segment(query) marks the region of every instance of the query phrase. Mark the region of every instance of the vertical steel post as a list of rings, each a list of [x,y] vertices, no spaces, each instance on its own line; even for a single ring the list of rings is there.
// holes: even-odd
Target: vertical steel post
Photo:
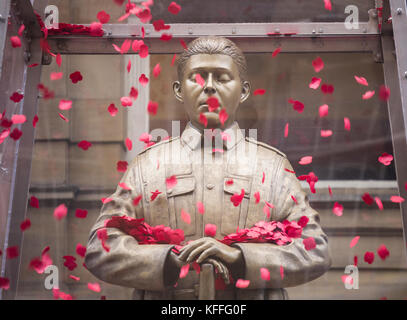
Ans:
[[[382,35],[382,42],[384,61],[383,67],[384,71],[385,84],[390,90],[390,97],[387,103],[393,143],[394,157],[397,179],[400,196],[407,200],[407,98],[407,43],[406,39],[407,29],[406,0],[390,0],[390,14],[392,18],[393,37],[394,41],[390,35]],[[401,205],[401,210],[403,226],[404,242],[407,251],[407,201],[404,201]]]
[[[33,11],[32,3],[28,0],[12,0],[11,8],[12,23],[7,24],[7,34],[3,54],[4,59],[3,70],[0,81],[0,103],[6,110],[5,116],[10,119],[13,114],[24,114],[27,119],[26,123],[15,126],[23,132],[20,139],[15,141],[9,137],[3,142],[3,152],[0,164],[0,245],[4,253],[1,257],[0,277],[7,277],[10,281],[10,288],[6,290],[0,290],[0,299],[12,299],[16,296],[20,266],[20,255],[12,259],[7,259],[6,249],[11,246],[18,246],[20,250],[23,242],[23,234],[20,229],[20,223],[26,218],[27,201],[30,182],[31,165],[34,142],[34,129],[32,121],[37,112],[38,91],[37,86],[40,82],[41,72],[42,50],[40,46],[40,28]],[[30,35],[36,34],[37,36],[22,40],[23,46],[19,48],[13,48],[10,43],[9,36],[16,35],[20,22],[31,26]],[[25,96],[20,102],[15,103],[9,99],[14,91],[18,91]],[[39,65],[31,68],[27,67],[35,63]]]

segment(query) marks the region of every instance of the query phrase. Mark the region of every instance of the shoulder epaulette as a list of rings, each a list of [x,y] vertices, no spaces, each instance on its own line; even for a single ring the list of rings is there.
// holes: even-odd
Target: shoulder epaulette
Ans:
[[[246,140],[249,142],[254,143],[258,145],[260,145],[268,149],[273,151],[282,156],[286,158],[287,156],[282,152],[276,148],[273,147],[263,142],[257,141],[257,140],[250,137],[246,137]]]
[[[170,142],[176,140],[180,138],[179,136],[175,137],[170,137],[169,139],[163,140],[152,145],[146,148],[140,152],[138,153],[141,154],[151,149],[159,146]]]

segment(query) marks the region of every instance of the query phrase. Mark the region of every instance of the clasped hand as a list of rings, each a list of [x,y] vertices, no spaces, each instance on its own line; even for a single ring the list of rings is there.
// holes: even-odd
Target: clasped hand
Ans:
[[[240,261],[241,257],[241,251],[238,249],[230,247],[220,242],[213,238],[205,237],[191,242],[187,245],[180,249],[180,253],[178,257],[172,256],[172,258],[178,260],[178,265],[189,263],[195,261],[199,264],[203,263],[203,262],[212,264],[224,280],[226,284],[229,284],[229,271],[228,266],[232,267],[232,266]]]

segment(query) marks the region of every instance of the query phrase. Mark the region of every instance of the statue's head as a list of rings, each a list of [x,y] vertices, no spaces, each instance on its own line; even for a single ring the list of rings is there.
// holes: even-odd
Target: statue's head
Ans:
[[[197,127],[202,129],[206,128],[200,119],[201,112],[204,115],[208,123],[207,128],[229,127],[235,119],[236,112],[239,104],[246,100],[250,94],[250,85],[247,79],[247,69],[246,60],[242,52],[233,42],[228,39],[221,37],[208,36],[198,38],[192,41],[184,51],[178,60],[178,81],[174,82],[173,86],[175,97],[184,104],[187,113],[192,123]],[[219,108],[210,113],[206,102],[209,97],[215,97],[219,102]],[[219,113],[224,108],[229,116],[222,127],[219,117]]]

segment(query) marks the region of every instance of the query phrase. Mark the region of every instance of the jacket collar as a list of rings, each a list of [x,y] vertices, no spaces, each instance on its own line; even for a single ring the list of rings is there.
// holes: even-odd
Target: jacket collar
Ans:
[[[221,139],[223,143],[223,147],[227,150],[231,149],[236,145],[241,142],[244,137],[239,126],[236,120],[231,126],[224,130],[218,129],[214,129],[212,132],[211,129],[205,129],[203,132],[195,127],[191,122],[187,123],[186,127],[181,136],[181,141],[185,144],[192,150],[194,150],[200,147],[203,148],[204,146],[204,135],[208,135],[209,140],[212,135],[216,139]]]

